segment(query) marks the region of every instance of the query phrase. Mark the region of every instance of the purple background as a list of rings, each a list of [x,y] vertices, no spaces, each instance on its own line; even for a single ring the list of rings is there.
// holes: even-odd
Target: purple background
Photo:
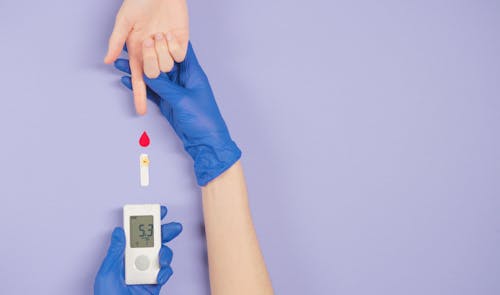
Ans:
[[[500,294],[500,3],[496,1],[280,1],[194,1],[189,1],[193,43],[211,81],[231,133],[242,149],[255,224],[277,294]],[[174,275],[161,294],[209,294],[199,188],[195,184],[190,161],[171,129],[151,103],[147,117],[135,117],[130,93],[118,84],[119,73],[101,63],[119,1],[86,0],[12,1],[0,1],[1,108],[0,113],[1,149],[0,294],[90,294],[96,272],[105,253],[112,228],[121,224],[121,208],[124,203],[159,202],[169,205],[169,219],[183,222],[185,230],[170,246],[174,249]],[[138,138],[144,129],[150,133],[153,143],[147,150],[152,160],[150,188],[138,187]]]

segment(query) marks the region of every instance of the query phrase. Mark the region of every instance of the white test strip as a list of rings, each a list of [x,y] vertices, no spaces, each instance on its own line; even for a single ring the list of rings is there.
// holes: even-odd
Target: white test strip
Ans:
[[[140,154],[140,185],[144,187],[149,185],[149,164],[150,162],[147,154]]]

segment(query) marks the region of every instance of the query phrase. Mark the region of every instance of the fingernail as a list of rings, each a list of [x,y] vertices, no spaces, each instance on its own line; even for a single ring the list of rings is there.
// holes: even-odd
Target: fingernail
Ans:
[[[104,58],[104,63],[108,64],[112,62],[111,61],[109,55],[106,55]]]
[[[169,42],[170,41],[174,38],[173,37],[172,33],[168,32],[167,34],[166,32],[166,38]]]
[[[163,34],[161,33],[157,33],[155,37],[156,40],[158,41],[163,39]]]
[[[154,41],[150,38],[146,39],[144,42],[144,46],[147,47],[152,47],[154,45]]]

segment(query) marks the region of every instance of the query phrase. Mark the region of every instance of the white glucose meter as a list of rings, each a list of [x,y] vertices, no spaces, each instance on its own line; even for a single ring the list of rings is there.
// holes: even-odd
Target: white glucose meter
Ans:
[[[161,209],[160,204],[143,204],[139,205],[125,205],[123,209],[123,215],[124,219],[123,224],[126,238],[125,259],[125,283],[128,285],[145,284],[157,284],[157,276],[160,269],[159,260],[159,252],[162,244],[161,237]]]

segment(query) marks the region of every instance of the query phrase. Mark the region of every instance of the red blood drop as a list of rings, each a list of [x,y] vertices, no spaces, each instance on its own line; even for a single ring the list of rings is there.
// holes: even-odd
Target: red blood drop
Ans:
[[[144,131],[141,136],[139,142],[139,143],[142,147],[146,147],[149,146],[150,142],[150,139],[146,132]]]

